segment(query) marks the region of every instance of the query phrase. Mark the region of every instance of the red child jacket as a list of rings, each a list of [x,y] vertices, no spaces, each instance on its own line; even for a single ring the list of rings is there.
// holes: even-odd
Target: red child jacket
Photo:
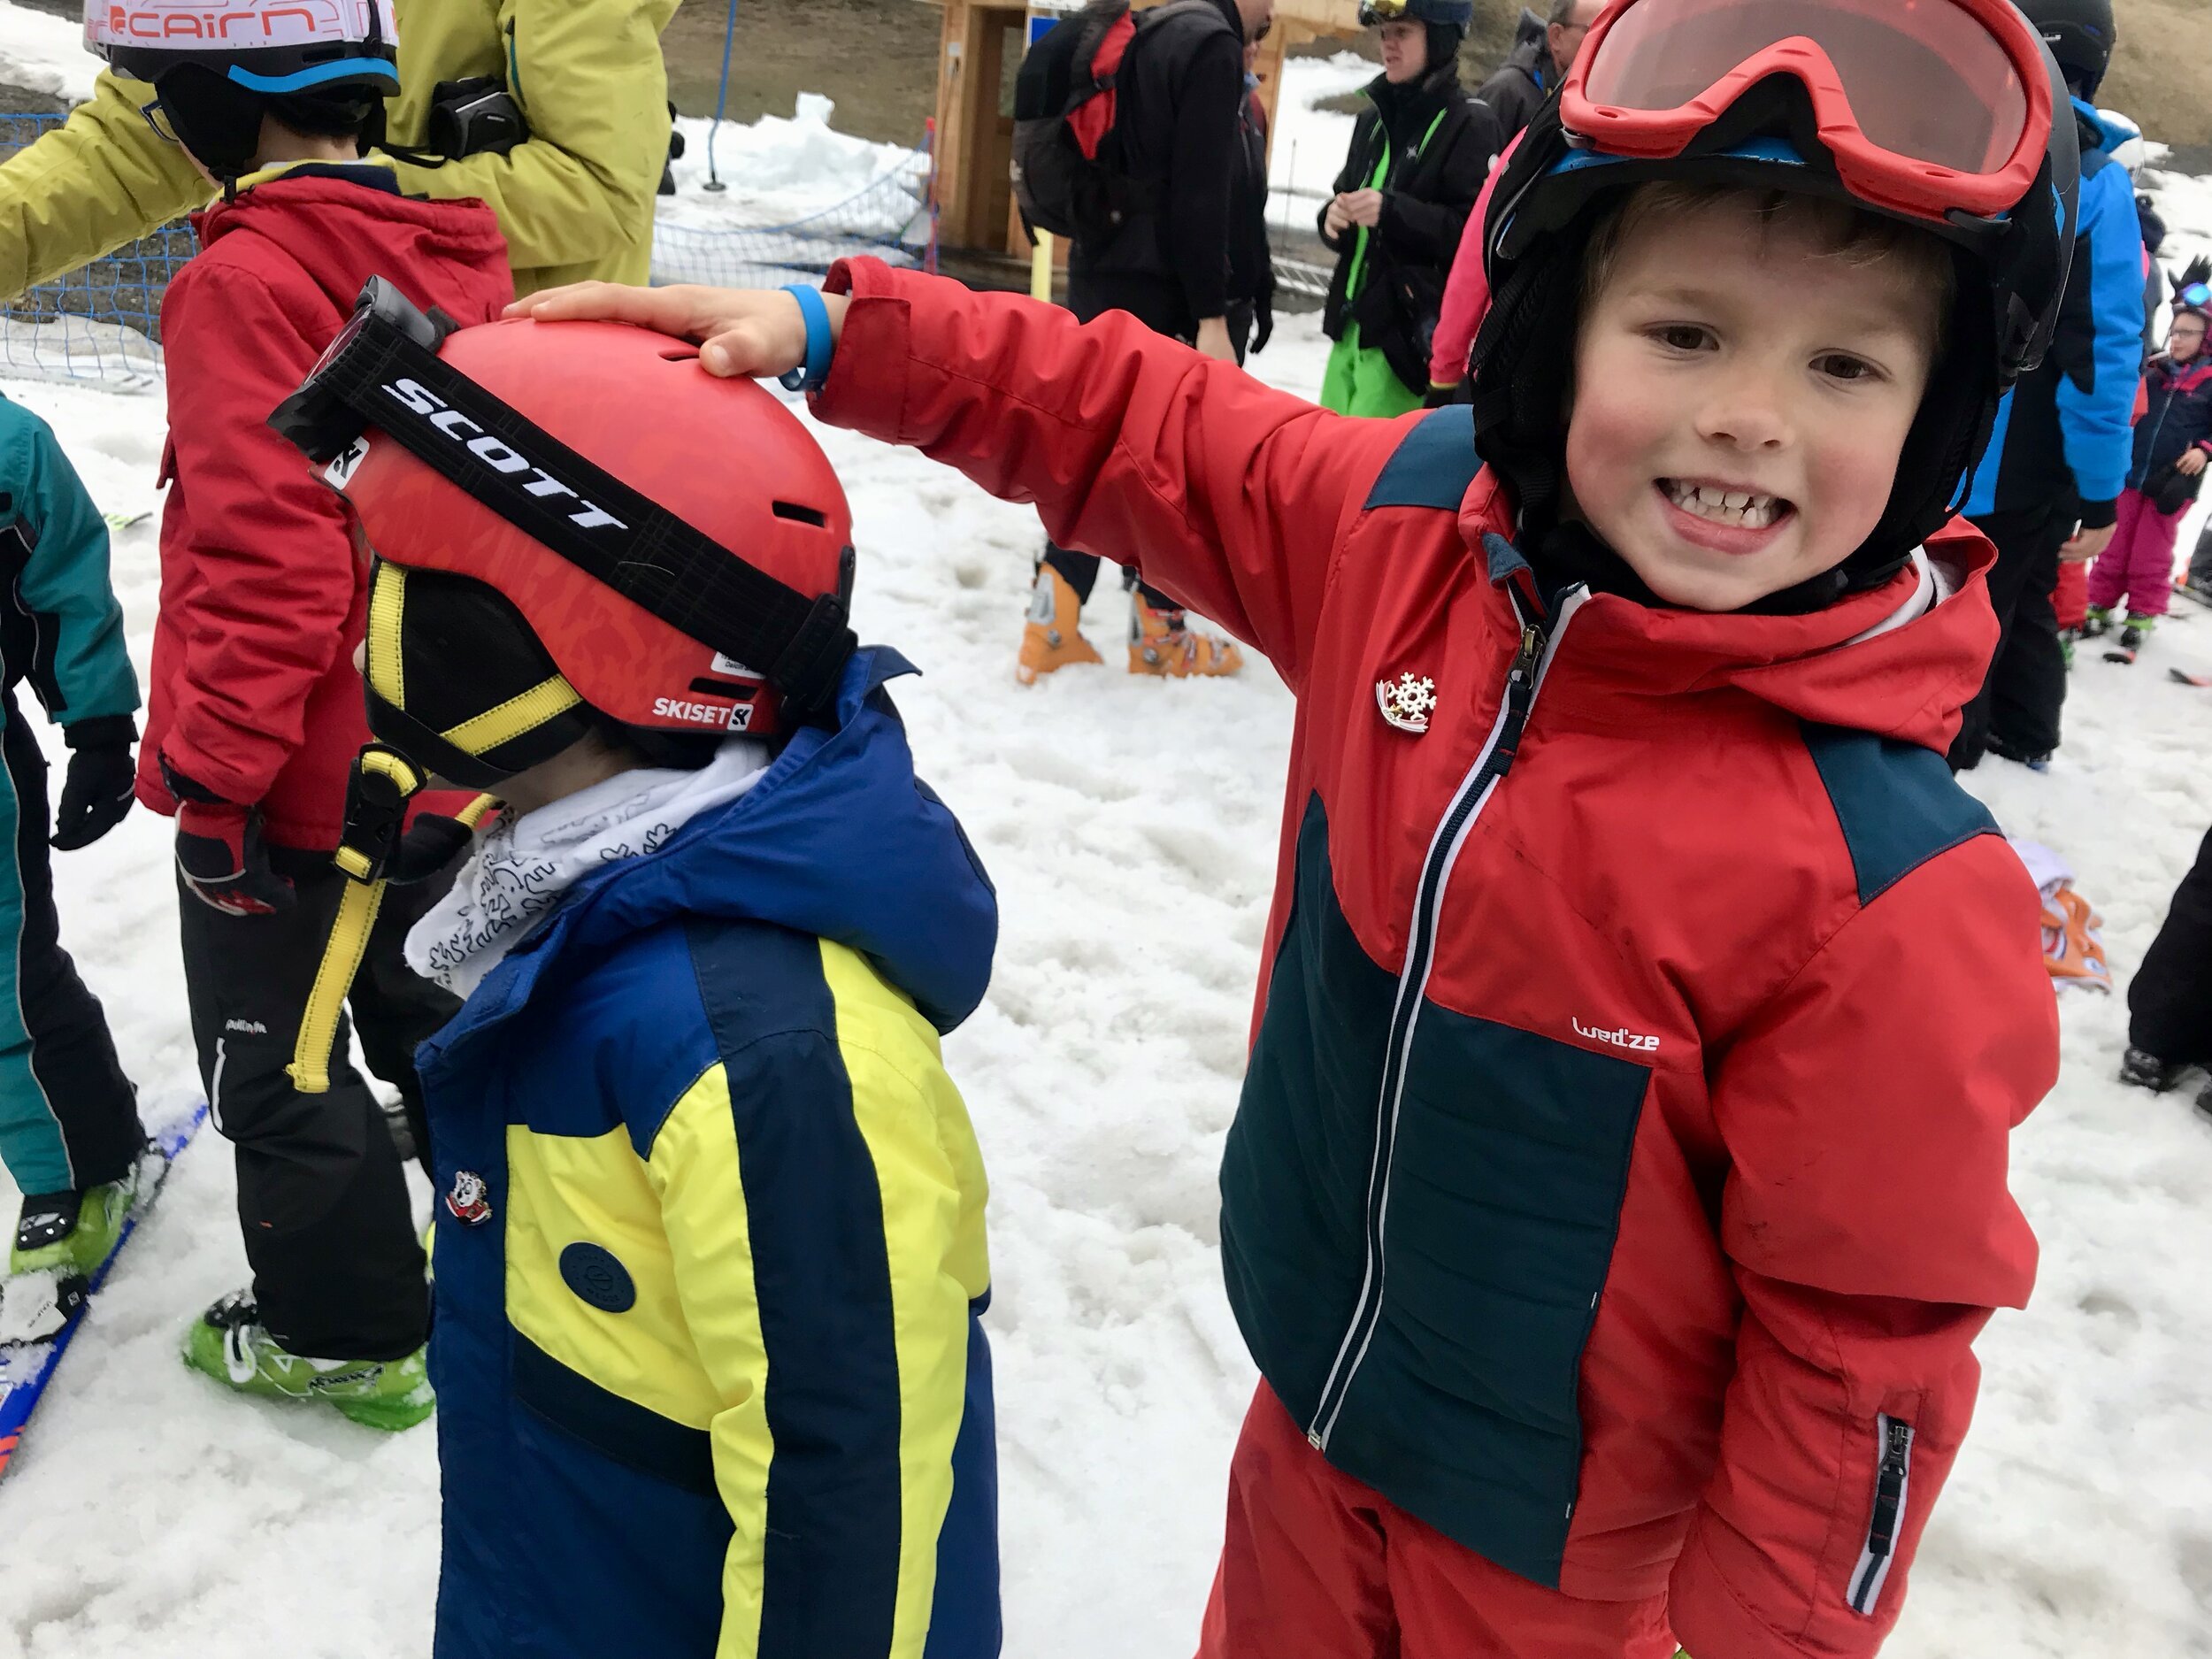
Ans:
[[[1118,559],[1269,655],[1299,699],[1278,876],[1249,1071],[1224,1160],[1223,1252],[1232,1306],[1268,1382],[1331,1462],[1498,1564],[1586,1599],[1668,1597],[1673,1630],[1691,1652],[1740,1659],[1871,1655],[1897,1615],[1910,1555],[1966,1428],[1978,1375],[1970,1345],[1993,1309],[2025,1302],[2035,1242],[2007,1189],[2008,1135],[2056,1079],[2056,1022],[2032,881],[1940,758],[1997,637],[1983,585],[1988,543],[1962,523],[1931,543],[1964,586],[1932,604],[1920,571],[1806,617],[1699,614],[1578,592],[1542,610],[1463,408],[1390,422],[1340,419],[1110,315],[1094,323],[858,259],[832,273],[855,296],[817,415],[947,461],[1001,497],[1035,503],[1055,541]]]
[[[161,313],[171,428],[162,472],[170,487],[161,530],[162,593],[153,648],[148,733],[141,751],[137,797],[155,811],[174,814],[159,758],[227,800],[259,808],[270,843],[319,851],[338,844],[349,764],[368,736],[362,686],[351,657],[365,630],[366,565],[351,541],[342,501],[293,446],[265,425],[351,314],[360,287],[373,274],[392,279],[419,306],[438,306],[464,326],[494,319],[513,294],[504,242],[491,211],[477,201],[418,201],[377,187],[388,168],[353,166],[298,170],[251,187],[232,203],[216,203],[194,220],[204,248],[169,284]]]

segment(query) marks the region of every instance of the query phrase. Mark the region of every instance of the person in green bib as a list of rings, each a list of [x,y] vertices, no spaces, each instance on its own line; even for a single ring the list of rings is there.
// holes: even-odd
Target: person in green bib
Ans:
[[[1444,281],[1464,226],[1499,149],[1498,123],[1487,106],[1468,96],[1458,81],[1457,54],[1472,14],[1472,0],[1364,0],[1360,19],[1379,33],[1384,73],[1363,89],[1371,107],[1357,118],[1347,162],[1320,216],[1320,235],[1339,257],[1325,311],[1325,331],[1334,342],[1319,400],[1326,407],[1346,414],[1391,417],[1421,407],[1428,384],[1428,348],[1440,309]]]

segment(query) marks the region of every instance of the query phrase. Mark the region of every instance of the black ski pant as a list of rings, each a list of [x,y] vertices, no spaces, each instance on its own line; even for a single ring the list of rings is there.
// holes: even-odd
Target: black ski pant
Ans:
[[[1080,273],[1071,270],[1069,283],[1070,306],[1079,321],[1087,322],[1112,310],[1125,310],[1153,330],[1191,344],[1197,328],[1178,284],[1171,280],[1129,274]],[[1042,557],[1072,588],[1079,601],[1087,603],[1094,589],[1100,562],[1099,557],[1061,548],[1048,539]],[[1136,580],[1132,571],[1130,581],[1148,604],[1162,611],[1180,609],[1176,600]],[[1240,320],[1232,318],[1231,333],[1240,364],[1252,324],[1252,307],[1246,305]]]
[[[1988,576],[1988,592],[2001,632],[1999,645],[1982,689],[1965,710],[1962,727],[1948,753],[1954,772],[1976,767],[1993,741],[2016,754],[2039,757],[2057,749],[2067,678],[2053,600],[2060,549],[2073,534],[2076,519],[2069,506],[2053,503],[2028,510],[1991,513],[1974,521],[1995,544],[1998,557]]]
[[[2193,586],[2212,593],[2212,525],[2208,525],[2200,534],[2190,562],[2188,578]]]
[[[2130,986],[2130,1043],[2172,1064],[2212,1065],[2212,833],[2207,833],[2195,862],[2175,892],[2165,920]]]
[[[12,690],[0,691],[0,1157],[26,1196],[55,1194],[119,1179],[127,1172],[144,1139],[131,1085],[120,1067],[101,1004],[84,984],[61,944],[50,860],[47,767],[35,735],[24,721]]]
[[[423,1252],[415,1231],[403,1165],[382,1112],[349,1057],[348,1022],[341,1018],[329,1058],[327,1093],[301,1094],[286,1072],[346,880],[323,855],[272,849],[272,864],[294,881],[297,905],[276,916],[234,917],[203,903],[179,883],[182,944],[194,1037],[215,1125],[234,1147],[240,1218],[261,1320],[288,1351],[312,1356],[365,1360],[401,1358],[426,1340],[431,1315]],[[428,1152],[413,1053],[459,1006],[448,993],[411,973],[401,955],[406,931],[439,896],[442,882],[388,889],[347,1004],[372,1070],[400,1091],[426,1158]]]

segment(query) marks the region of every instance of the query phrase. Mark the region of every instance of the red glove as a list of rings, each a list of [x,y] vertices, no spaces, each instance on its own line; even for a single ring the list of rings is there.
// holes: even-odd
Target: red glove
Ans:
[[[296,901],[292,882],[272,870],[259,834],[257,814],[248,807],[224,800],[174,768],[165,755],[160,761],[164,780],[178,803],[176,861],[187,887],[197,899],[227,914],[243,917],[276,914],[292,909]]]

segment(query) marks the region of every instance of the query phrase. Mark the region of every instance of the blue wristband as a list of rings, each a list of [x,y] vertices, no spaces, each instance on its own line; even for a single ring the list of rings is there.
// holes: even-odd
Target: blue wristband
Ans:
[[[795,297],[806,323],[807,336],[804,365],[780,376],[780,383],[788,390],[810,392],[819,390],[830,372],[833,342],[827,309],[818,288],[794,283],[780,289]]]

